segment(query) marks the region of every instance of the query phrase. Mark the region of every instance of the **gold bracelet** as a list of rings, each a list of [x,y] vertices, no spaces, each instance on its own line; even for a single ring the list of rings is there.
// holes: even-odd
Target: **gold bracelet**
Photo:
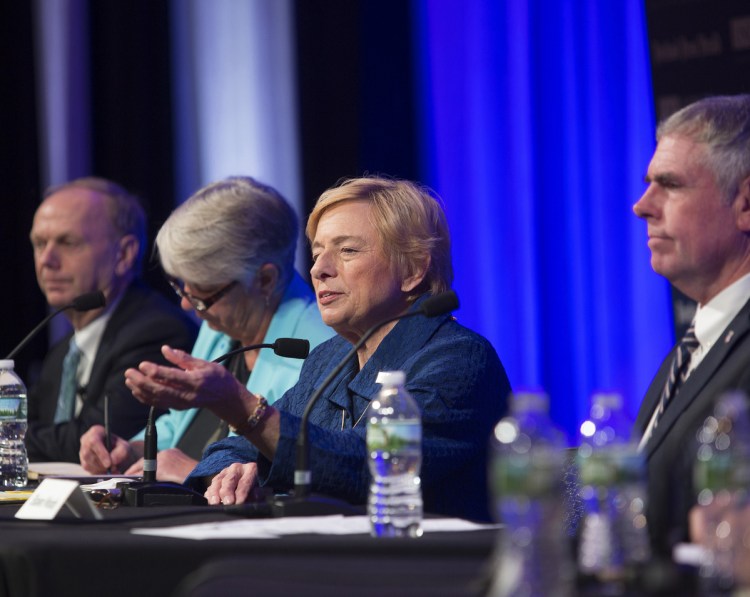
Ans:
[[[259,395],[259,400],[253,412],[244,423],[237,427],[229,424],[229,430],[238,435],[242,435],[253,430],[258,425],[265,415],[268,407],[268,403],[265,397]]]

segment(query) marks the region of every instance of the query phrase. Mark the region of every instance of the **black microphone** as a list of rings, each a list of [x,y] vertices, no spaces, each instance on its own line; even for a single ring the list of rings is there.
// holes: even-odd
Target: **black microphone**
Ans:
[[[41,329],[43,329],[49,322],[53,318],[65,310],[73,309],[77,311],[82,312],[104,307],[106,303],[105,296],[102,291],[96,291],[77,296],[71,303],[60,308],[46,316],[5,358],[10,360],[35,337]]]
[[[275,500],[272,506],[275,516],[288,516],[339,513],[343,510],[353,511],[353,507],[342,502],[324,497],[311,498],[310,491],[312,477],[309,462],[308,422],[312,409],[324,391],[339,374],[349,361],[356,355],[359,348],[381,327],[396,320],[419,315],[434,317],[459,309],[458,297],[453,290],[425,299],[419,308],[384,320],[371,327],[365,333],[315,391],[309,400],[301,418],[300,428],[296,444],[296,466],[294,476],[294,497],[286,497]]]
[[[207,501],[204,496],[178,483],[166,482],[156,482],[158,442],[157,436],[155,407],[151,405],[149,412],[144,435],[143,471],[142,482],[119,482],[116,487],[121,491],[123,503],[129,506],[137,506],[206,505]]]
[[[157,431],[155,423],[155,408],[152,404],[150,408],[144,435],[144,441],[143,482],[150,483],[156,482],[156,477],[158,442]]]
[[[251,345],[240,347],[216,358],[211,362],[219,363],[235,355],[255,349],[266,348],[272,348],[277,355],[289,358],[305,359],[309,355],[310,345],[308,339],[286,338],[279,338],[273,343],[264,343]]]
[[[124,500],[130,505],[138,506],[192,504],[206,504],[205,498],[196,492],[180,484],[161,482],[156,482],[158,441],[155,419],[155,407],[151,406],[144,435],[143,483],[123,484],[123,492]],[[255,349],[266,348],[272,348],[276,354],[283,357],[304,359],[308,356],[310,344],[307,339],[285,338],[279,338],[273,343],[264,343],[245,346],[233,350],[216,358],[212,362],[219,363],[235,355]]]

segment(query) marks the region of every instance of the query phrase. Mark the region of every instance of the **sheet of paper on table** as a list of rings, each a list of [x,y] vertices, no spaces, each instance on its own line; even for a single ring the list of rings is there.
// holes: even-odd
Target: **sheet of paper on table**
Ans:
[[[87,471],[79,464],[67,462],[37,462],[29,464],[29,480],[41,480],[47,478],[55,478],[76,480],[84,486],[109,481],[114,488],[112,481],[118,482],[121,481],[134,481],[143,478],[139,475],[116,475],[108,473],[98,474],[92,474]]]
[[[204,523],[158,528],[137,528],[130,531],[135,534],[196,540],[219,539],[277,538],[285,535],[308,534],[342,535],[357,534],[370,534],[369,519],[365,516],[349,516],[335,515],[330,516],[273,518],[259,519],[242,519],[213,523]],[[424,519],[422,525],[424,533],[468,531],[487,529],[497,529],[501,525],[481,524],[455,518]]]
[[[80,464],[68,462],[31,462],[28,467],[29,477],[35,479],[41,476],[75,476],[82,477],[91,475]]]

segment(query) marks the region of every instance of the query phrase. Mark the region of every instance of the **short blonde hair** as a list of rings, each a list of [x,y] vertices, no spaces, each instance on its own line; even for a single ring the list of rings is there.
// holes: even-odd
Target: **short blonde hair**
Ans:
[[[347,179],[324,192],[317,201],[309,217],[306,228],[307,238],[313,242],[321,216],[333,206],[347,201],[364,200],[370,204],[371,221],[377,232],[383,250],[395,274],[405,279],[412,275],[429,259],[429,265],[424,279],[407,298],[411,301],[428,291],[434,295],[450,289],[453,279],[449,229],[440,198],[427,188],[410,181],[371,176],[367,177]]]

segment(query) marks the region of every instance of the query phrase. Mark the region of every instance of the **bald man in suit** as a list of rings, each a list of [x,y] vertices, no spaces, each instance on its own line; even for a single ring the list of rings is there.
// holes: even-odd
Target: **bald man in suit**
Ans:
[[[81,436],[91,425],[103,423],[105,396],[108,402],[112,432],[129,437],[143,426],[149,410],[134,399],[124,382],[124,371],[144,360],[157,359],[164,362],[160,349],[162,345],[174,343],[189,351],[197,332],[197,326],[179,308],[138,279],[146,246],[146,219],[138,200],[117,184],[101,178],[87,177],[62,184],[48,190],[34,217],[30,236],[39,286],[52,309],[68,305],[76,296],[99,290],[106,296],[106,307],[83,312],[69,310],[64,313],[74,330],[47,353],[39,380],[29,391],[27,448],[30,461],[77,461]],[[76,354],[66,369],[66,354]]]

